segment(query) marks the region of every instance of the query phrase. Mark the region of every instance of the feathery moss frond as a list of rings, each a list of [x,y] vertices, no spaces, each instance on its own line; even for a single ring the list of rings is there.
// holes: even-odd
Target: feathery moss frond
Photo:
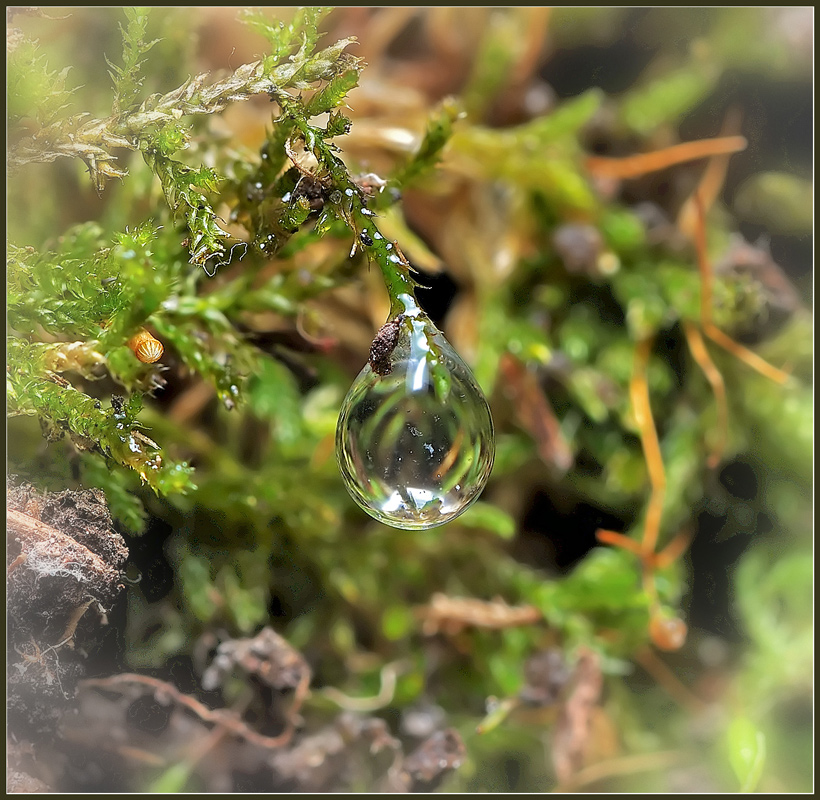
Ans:
[[[109,73],[114,84],[115,92],[113,110],[115,114],[130,110],[137,102],[142,88],[143,78],[139,72],[143,63],[142,57],[160,40],[145,41],[149,7],[125,7],[123,11],[127,20],[127,27],[120,26],[123,42],[123,67],[116,65],[106,58],[107,63],[111,69]]]

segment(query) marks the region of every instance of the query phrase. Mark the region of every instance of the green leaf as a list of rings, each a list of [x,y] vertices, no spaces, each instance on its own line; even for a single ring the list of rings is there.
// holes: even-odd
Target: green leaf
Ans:
[[[630,609],[640,610],[648,608],[648,598],[641,588],[634,556],[621,550],[599,547],[592,550],[563,583],[554,587],[546,596],[550,605],[568,610],[592,612],[623,611]],[[548,614],[550,609],[546,608],[543,613]]]
[[[762,775],[766,757],[766,742],[764,734],[747,718],[741,717],[735,719],[730,723],[727,733],[730,763],[740,783],[740,791],[746,793],[754,792],[759,783]]]
[[[121,308],[129,303],[129,298],[122,296],[122,282],[118,280],[119,265],[114,262],[98,225],[89,223],[68,230],[55,251],[38,252],[32,248],[9,247],[7,263],[7,302],[9,324],[20,333],[35,333],[40,325],[53,334],[86,339],[99,337],[104,320],[113,318]]]
[[[239,630],[246,634],[250,633],[259,625],[265,621],[268,615],[267,606],[268,597],[265,583],[266,571],[265,561],[259,559],[257,553],[241,553],[236,564],[225,565],[219,572],[216,582],[220,594],[224,599],[226,607]]]
[[[391,641],[397,641],[406,637],[413,628],[415,621],[412,611],[406,606],[403,605],[399,606],[389,606],[382,614],[382,631],[385,637]]]
[[[13,49],[9,49],[7,60],[7,119],[12,123],[28,117],[35,119],[42,126],[50,124],[68,106],[73,90],[66,89],[66,81],[70,71],[68,67],[59,72],[49,70],[46,56],[40,53],[38,42],[25,38]]]
[[[332,110],[344,103],[347,94],[358,85],[359,75],[361,67],[357,65],[333,77],[323,88],[316,92],[306,104],[304,108],[305,117],[309,119]]]
[[[627,254],[637,251],[645,245],[646,236],[644,227],[640,220],[630,211],[618,208],[610,208],[603,211],[598,221],[598,226],[605,239],[611,248],[620,254]]]
[[[473,74],[463,92],[463,103],[470,116],[477,118],[482,115],[506,81],[516,58],[519,58],[524,46],[524,32],[522,28],[526,21],[518,8],[493,9],[484,34],[473,62]]]
[[[262,358],[255,373],[249,382],[247,397],[250,406],[257,415],[264,419],[271,419],[274,423],[274,431],[278,440],[286,445],[297,443],[301,439],[302,421],[302,400],[291,372],[281,363],[270,358]]]
[[[118,521],[131,533],[137,535],[143,533],[148,517],[142,501],[133,493],[136,487],[131,477],[134,473],[118,470],[111,470],[103,457],[87,452],[82,459],[83,483],[103,489],[112,516]]]
[[[418,149],[409,162],[391,179],[390,183],[398,187],[403,188],[434,169],[445,146],[452,136],[454,123],[463,113],[459,105],[453,99],[445,99],[439,108],[429,119],[424,137]]]
[[[297,8],[290,23],[286,25],[280,21],[270,19],[265,11],[243,9],[240,18],[247,26],[267,39],[272,49],[269,58],[272,63],[277,63],[298,46],[305,50],[312,48],[318,38],[317,24],[331,9],[320,7]]]
[[[337,41],[337,42],[307,59],[290,77],[292,84],[297,88],[307,88],[313,83],[320,80],[330,80],[347,69],[349,65],[356,65],[359,60],[342,52],[350,45],[356,42],[355,36]]]
[[[551,113],[538,118],[520,127],[516,132],[517,138],[530,139],[537,142],[541,145],[576,135],[579,131],[592,117],[599,108],[604,98],[603,92],[597,88],[591,88],[574,98],[565,101]]]
[[[622,101],[619,113],[623,122],[634,131],[642,135],[648,135],[664,124],[673,124],[677,122],[707,96],[714,86],[718,72],[706,66],[695,64],[671,73],[667,73],[643,86],[630,91]]]
[[[810,475],[812,468],[814,401],[811,386],[802,385],[795,380],[785,386],[777,384],[738,362],[730,362],[731,372],[725,370],[725,378],[728,385],[735,385],[737,389],[733,395],[736,405],[737,422],[752,436],[756,446],[761,454],[765,454],[766,462],[796,477]]]
[[[220,265],[219,258],[228,259],[226,253],[228,242],[232,237],[218,223],[218,217],[206,195],[215,193],[220,179],[215,170],[204,165],[197,169],[167,157],[158,150],[148,148],[143,153],[145,161],[158,177],[170,209],[175,217],[185,216],[189,233],[189,246],[190,262],[203,267],[210,274]]]
[[[192,470],[186,463],[176,463],[164,457],[156,443],[140,432],[136,417],[141,405],[141,395],[132,395],[127,401],[113,396],[110,408],[103,408],[102,404],[63,380],[55,380],[32,355],[32,346],[11,337],[8,341],[11,368],[7,374],[9,413],[39,417],[49,438],[58,439],[68,432],[80,450],[98,450],[118,463],[135,470],[156,492],[165,494],[179,492],[194,487],[189,478]]]
[[[461,128],[453,134],[451,148],[452,154],[468,161],[469,168],[479,174],[506,181],[522,189],[529,189],[540,192],[556,210],[571,214],[577,212],[592,212],[598,204],[586,177],[581,170],[578,131],[589,120],[601,103],[604,94],[597,89],[592,89],[562,105],[550,114],[512,129],[498,130],[476,126]]]
[[[193,766],[187,762],[182,762],[169,767],[154,780],[148,787],[147,792],[152,793],[179,793],[184,792],[193,771]]]
[[[123,9],[128,25],[124,28],[120,25],[123,41],[123,66],[119,67],[106,58],[107,63],[112,68],[110,73],[115,89],[114,112],[118,113],[131,110],[137,103],[142,88],[143,78],[140,73],[141,59],[159,40],[145,42],[145,33],[150,9],[146,7],[126,7]]]
[[[520,665],[517,660],[511,659],[509,653],[502,651],[490,653],[487,658],[487,663],[492,677],[499,688],[501,694],[510,696],[516,693],[521,687],[523,680]]]
[[[183,594],[189,607],[198,620],[204,623],[209,622],[215,613],[217,608],[214,599],[213,583],[208,559],[204,556],[199,556],[186,550],[181,556],[177,569]]]
[[[792,234],[797,235],[810,233],[814,222],[814,188],[811,181],[783,172],[763,172],[751,176],[739,187],[734,197],[734,207],[738,215],[748,222],[765,225],[770,233]]]
[[[485,530],[495,534],[501,538],[509,540],[515,536],[517,528],[515,519],[506,512],[496,506],[484,501],[477,501],[460,517],[459,523],[465,527]]]
[[[187,308],[180,303],[176,312],[154,320],[154,325],[162,341],[171,344],[185,363],[195,372],[212,383],[216,389],[220,399],[227,408],[233,409],[241,399],[245,378],[252,370],[259,352],[238,337],[231,324],[219,310],[206,308],[204,303],[193,303]]]
[[[806,663],[807,655],[805,646],[811,630],[811,614],[805,604],[805,597],[811,593],[813,569],[810,554],[795,551],[782,555],[773,562],[773,547],[761,544],[744,555],[736,576],[736,601],[741,611],[746,628],[761,649],[776,657],[788,656],[789,669]]]
[[[655,333],[667,320],[669,308],[661,293],[658,283],[642,271],[624,271],[613,276],[612,285],[613,293],[626,310],[626,321],[633,340],[643,339]]]

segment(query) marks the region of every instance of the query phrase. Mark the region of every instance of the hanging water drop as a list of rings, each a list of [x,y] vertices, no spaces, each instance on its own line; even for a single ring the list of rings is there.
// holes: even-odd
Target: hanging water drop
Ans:
[[[495,450],[493,425],[488,404],[469,368],[409,295],[402,295],[403,313],[395,313],[374,340],[368,363],[359,374],[343,402],[336,432],[336,456],[346,487],[355,501],[375,519],[397,528],[415,530],[431,528],[455,519],[477,499],[491,474]]]

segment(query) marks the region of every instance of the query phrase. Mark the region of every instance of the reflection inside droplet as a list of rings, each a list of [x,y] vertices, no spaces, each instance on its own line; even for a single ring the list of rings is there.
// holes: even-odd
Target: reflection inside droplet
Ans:
[[[480,494],[489,478],[494,458],[493,427],[489,407],[470,370],[426,316],[414,304],[408,304],[398,323],[399,329],[386,371],[381,361],[377,365],[380,375],[368,363],[354,382],[342,405],[336,437],[338,463],[350,495],[368,514],[385,523],[402,529],[423,529],[441,525],[460,515]]]

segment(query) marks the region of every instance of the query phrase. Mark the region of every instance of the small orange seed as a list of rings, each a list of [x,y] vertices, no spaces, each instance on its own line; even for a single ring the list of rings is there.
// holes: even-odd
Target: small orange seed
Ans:
[[[146,330],[142,329],[127,342],[127,346],[133,351],[138,359],[144,363],[153,363],[159,360],[164,352],[164,348],[161,342],[154,337]]]

